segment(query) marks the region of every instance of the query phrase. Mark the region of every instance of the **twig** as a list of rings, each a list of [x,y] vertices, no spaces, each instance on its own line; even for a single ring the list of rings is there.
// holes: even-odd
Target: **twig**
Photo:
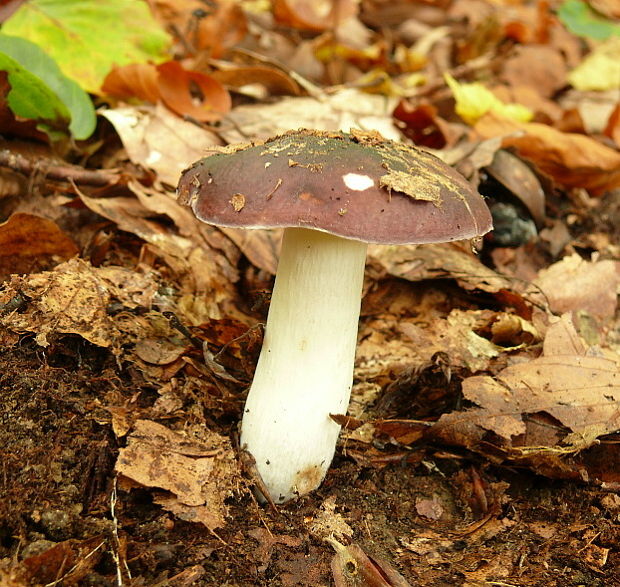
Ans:
[[[74,165],[54,162],[50,159],[33,161],[24,156],[7,149],[0,149],[0,166],[9,168],[25,175],[30,175],[38,172],[42,173],[45,177],[58,181],[72,181],[77,184],[88,185],[98,187],[103,187],[118,181],[120,175],[116,172],[104,170],[92,170]]]

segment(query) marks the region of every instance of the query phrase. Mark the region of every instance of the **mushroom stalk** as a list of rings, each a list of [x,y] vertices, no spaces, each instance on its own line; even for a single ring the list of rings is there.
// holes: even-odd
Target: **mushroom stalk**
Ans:
[[[243,414],[240,443],[255,459],[258,471],[272,499],[278,504],[311,491],[320,485],[333,458],[340,427],[330,418],[330,414],[345,414],[347,409],[351,390],[367,244],[303,228],[287,228],[284,232],[282,248],[265,331],[263,346]]]

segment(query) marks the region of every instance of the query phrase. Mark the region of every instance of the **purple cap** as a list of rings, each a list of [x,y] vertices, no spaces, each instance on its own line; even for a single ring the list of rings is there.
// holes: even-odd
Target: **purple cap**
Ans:
[[[219,226],[251,228],[301,227],[323,231],[342,237],[371,243],[392,244],[445,242],[482,236],[492,228],[491,215],[483,199],[459,173],[436,157],[420,149],[385,139],[375,132],[354,131],[350,134],[298,129],[262,142],[226,147],[211,156],[202,159],[183,172],[178,188],[179,203],[191,206],[199,220]]]

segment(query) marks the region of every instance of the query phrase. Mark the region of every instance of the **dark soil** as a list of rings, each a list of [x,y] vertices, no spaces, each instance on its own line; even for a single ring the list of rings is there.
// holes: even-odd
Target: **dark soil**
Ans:
[[[201,525],[180,521],[153,503],[148,489],[116,489],[114,468],[119,445],[111,428],[109,413],[101,407],[102,398],[113,391],[116,397],[146,406],[156,392],[135,372],[120,367],[109,353],[68,335],[44,351],[28,338],[0,356],[0,560],[0,585],[333,585],[330,562],[335,553],[330,545],[310,534],[308,523],[328,497],[335,496],[336,510],[354,531],[352,539],[368,554],[390,563],[413,585],[441,587],[459,585],[608,587],[620,584],[620,498],[585,484],[554,482],[527,472],[489,466],[463,454],[450,454],[437,447],[420,447],[412,458],[380,468],[365,468],[340,452],[322,487],[315,493],[276,511],[257,505],[248,491],[241,491],[229,500],[231,518],[216,536]],[[426,512],[424,504],[440,504],[434,514]],[[230,422],[221,422],[221,434],[230,434]],[[368,582],[349,582],[345,585],[376,585]]]

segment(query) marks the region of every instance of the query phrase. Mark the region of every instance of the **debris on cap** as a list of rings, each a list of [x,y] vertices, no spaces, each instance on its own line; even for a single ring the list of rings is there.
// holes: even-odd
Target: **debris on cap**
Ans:
[[[379,133],[355,130],[349,133],[307,130],[289,132],[261,142],[230,145],[199,161],[183,172],[178,188],[179,202],[191,206],[198,218],[210,224],[232,227],[259,228],[305,227],[360,241],[388,244],[444,242],[480,237],[491,229],[491,216],[483,199],[458,172],[428,152],[408,145],[384,139]]]

